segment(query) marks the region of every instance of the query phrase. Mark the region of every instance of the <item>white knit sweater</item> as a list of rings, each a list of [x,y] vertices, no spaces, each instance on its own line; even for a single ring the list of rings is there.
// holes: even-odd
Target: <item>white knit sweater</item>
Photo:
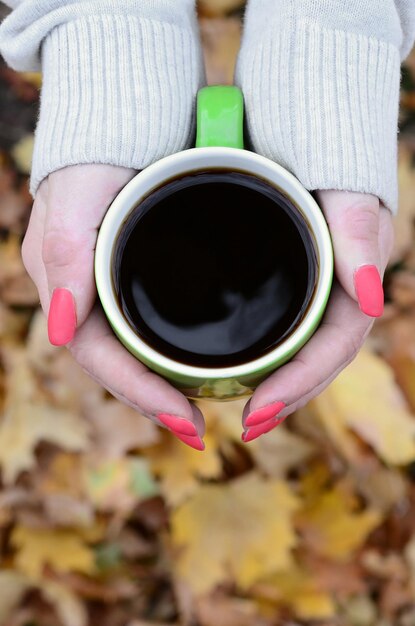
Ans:
[[[397,126],[400,72],[400,63],[412,47],[415,34],[415,0],[250,0],[245,18],[245,30],[234,81],[244,90],[249,132],[255,149],[291,170],[308,189],[332,188],[374,193],[395,213],[397,209]],[[13,10],[0,26],[0,50],[8,64],[16,70],[43,71],[40,113],[37,127],[30,188],[33,195],[42,179],[58,168],[77,163],[107,163],[141,169],[162,156],[189,147],[193,139],[195,95],[205,80],[194,0],[6,0]]]

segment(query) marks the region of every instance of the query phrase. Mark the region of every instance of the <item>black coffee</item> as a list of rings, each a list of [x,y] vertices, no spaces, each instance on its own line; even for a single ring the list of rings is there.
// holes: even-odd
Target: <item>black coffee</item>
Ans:
[[[220,367],[238,365],[269,352],[294,330],[304,316],[314,291],[317,271],[315,250],[311,236],[298,210],[287,198],[266,182],[247,174],[219,169],[198,172],[174,179],[152,193],[135,208],[128,223],[123,226],[113,255],[113,283],[123,312],[131,327],[152,347],[169,357],[190,365],[210,367]]]

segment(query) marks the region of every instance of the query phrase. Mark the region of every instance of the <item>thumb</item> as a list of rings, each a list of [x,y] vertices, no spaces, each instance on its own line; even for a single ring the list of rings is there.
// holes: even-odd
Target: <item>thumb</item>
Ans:
[[[136,174],[135,170],[107,165],[89,164],[66,167],[49,175],[48,196],[42,247],[42,257],[46,274],[50,299],[48,321],[49,340],[55,345],[65,345],[73,339],[76,328],[81,326],[88,317],[96,298],[96,290],[94,272],[94,255],[98,230],[109,205],[123,186]]]
[[[334,248],[336,276],[347,293],[358,302],[362,312],[371,317],[378,317],[382,315],[384,304],[384,295],[382,286],[379,245],[379,216],[380,206],[379,199],[373,195],[350,192],[329,190],[317,192],[317,198],[329,226]]]

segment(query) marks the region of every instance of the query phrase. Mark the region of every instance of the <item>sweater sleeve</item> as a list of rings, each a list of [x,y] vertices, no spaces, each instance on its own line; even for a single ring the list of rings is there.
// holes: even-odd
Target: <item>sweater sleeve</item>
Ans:
[[[397,131],[401,60],[410,52],[415,36],[415,0],[304,0],[250,0],[247,8],[243,40],[236,68],[235,79],[244,92],[250,136],[255,149],[290,170],[309,189],[335,189],[375,194],[395,214],[397,210]]]
[[[197,91],[204,81],[203,63],[194,0],[8,0],[7,4],[14,9],[3,21],[0,27],[0,52],[11,67],[19,71],[42,71],[43,77],[38,124],[36,130],[30,188],[33,197],[43,178],[53,171],[68,165],[86,163],[103,163],[141,169],[162,157],[188,147],[194,133],[194,104]]]

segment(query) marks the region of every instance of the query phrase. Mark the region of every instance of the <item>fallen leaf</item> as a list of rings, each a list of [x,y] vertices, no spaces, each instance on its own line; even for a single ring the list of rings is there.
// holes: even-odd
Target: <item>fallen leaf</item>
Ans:
[[[279,477],[284,478],[287,473],[290,469],[299,468],[301,464],[308,460],[312,455],[316,453],[316,448],[309,442],[303,438],[291,432],[286,427],[279,427],[268,433],[266,437],[261,437],[251,443],[249,447],[249,451],[254,458],[257,466],[268,476]]]
[[[25,270],[21,256],[20,236],[16,234],[10,234],[6,240],[0,242],[0,299],[7,304],[23,306],[28,306],[36,304],[39,302],[38,292],[33,282]]]
[[[35,448],[40,441],[47,441],[70,451],[78,451],[85,450],[88,445],[88,425],[78,416],[56,407],[50,406],[39,399],[36,382],[30,369],[27,364],[24,353],[16,352],[14,358],[14,367],[8,378],[5,412],[0,423],[0,465],[3,471],[3,480],[7,483],[12,483],[22,471],[31,469],[35,464]]]
[[[357,491],[364,496],[365,500],[372,508],[385,514],[389,512],[392,508],[399,505],[403,506],[408,494],[408,490],[406,482],[402,474],[397,469],[385,467],[372,454],[368,459],[366,463],[361,463],[350,466],[350,475],[353,479]]]
[[[95,453],[102,458],[120,458],[127,452],[134,449],[149,447],[158,443],[160,439],[160,430],[153,422],[129,407],[114,399],[105,401],[86,410],[85,415],[93,425],[93,437],[95,444]]]
[[[42,594],[54,607],[62,623],[62,626],[88,626],[88,614],[84,604],[78,597],[63,585],[54,581],[47,580],[42,582],[41,588]]]
[[[378,623],[378,615],[373,601],[368,596],[362,595],[349,599],[345,607],[345,614],[347,622],[351,626],[372,626]]]
[[[173,512],[171,520],[173,543],[179,551],[175,566],[176,573],[185,579],[196,593],[207,592],[221,582],[231,579],[242,588],[246,588],[262,577],[291,566],[291,550],[297,542],[291,521],[292,515],[300,503],[283,481],[275,480],[266,481],[254,472],[223,485],[203,485],[192,497]]]
[[[93,551],[85,542],[80,534],[75,530],[61,530],[39,529],[17,526],[12,530],[11,543],[16,551],[14,561],[16,569],[26,575],[33,580],[41,580],[45,565],[49,565],[58,572],[77,571],[92,575],[95,571],[95,559]]]
[[[159,494],[159,488],[152,475],[145,459],[127,457],[121,459],[93,461],[85,468],[84,482],[89,501],[99,510],[108,512],[113,511],[126,515],[141,501]]]
[[[325,619],[335,617],[336,613],[336,605],[330,593],[320,588],[314,577],[312,572],[308,572],[292,563],[291,567],[266,579],[264,582],[254,587],[253,592],[256,597],[270,600],[278,606],[289,606],[298,618],[306,620]]]
[[[363,544],[367,537],[382,521],[381,515],[373,509],[359,510],[359,504],[357,499],[338,485],[327,491],[317,492],[308,502],[308,497],[303,507],[296,516],[296,523],[308,548],[320,555],[339,560],[349,559],[353,552]]]
[[[412,163],[413,156],[412,151],[405,141],[401,140],[399,146],[399,165],[398,169],[399,179],[399,210],[394,219],[394,229],[395,233],[394,248],[392,253],[390,262],[397,262],[402,259],[413,244],[414,234],[415,208],[415,199],[414,195],[415,181],[415,169]]]
[[[161,490],[167,502],[172,506],[177,506],[198,489],[199,485],[198,478],[215,478],[219,476],[222,468],[217,448],[217,442],[213,435],[208,431],[204,438],[206,448],[203,454],[185,445],[168,432],[161,432],[162,442],[156,446],[143,449],[142,453],[149,461],[152,473],[160,477]]]
[[[6,624],[13,610],[18,606],[24,595],[31,585],[29,580],[22,574],[13,570],[0,570],[0,624]]]
[[[242,8],[245,4],[245,0],[198,0],[198,7],[201,15],[208,17],[218,17],[223,16],[235,10]]]
[[[377,350],[393,369],[398,384],[403,391],[412,411],[415,413],[415,335],[414,331],[415,325],[415,311],[403,311],[392,319],[384,322],[375,327],[372,333],[372,338]]]
[[[415,459],[415,421],[408,409],[402,393],[394,379],[393,371],[384,361],[363,348],[356,358],[325,391],[313,401],[313,408],[326,428],[329,435],[340,450],[344,449],[343,435],[347,441],[347,428],[351,429],[370,445],[385,462],[398,465],[404,465]]]
[[[27,199],[16,187],[14,172],[8,168],[0,167],[0,228],[7,229],[15,233],[20,233],[22,229],[22,224],[29,210]]]
[[[13,147],[11,153],[20,172],[29,175],[31,171],[32,163],[32,159],[34,143],[34,134],[29,134],[24,137],[16,144]]]
[[[229,18],[201,19],[200,25],[207,79],[207,84],[233,84],[234,71],[237,55],[240,47],[241,33],[241,19],[234,17]]]
[[[39,72],[21,72],[19,73],[22,79],[40,89],[42,85],[42,74]]]
[[[223,593],[217,591],[207,595],[203,595],[196,599],[195,608],[197,619],[201,626],[271,626],[272,622],[265,618],[258,615],[258,610],[257,603],[251,599],[229,597]]]

